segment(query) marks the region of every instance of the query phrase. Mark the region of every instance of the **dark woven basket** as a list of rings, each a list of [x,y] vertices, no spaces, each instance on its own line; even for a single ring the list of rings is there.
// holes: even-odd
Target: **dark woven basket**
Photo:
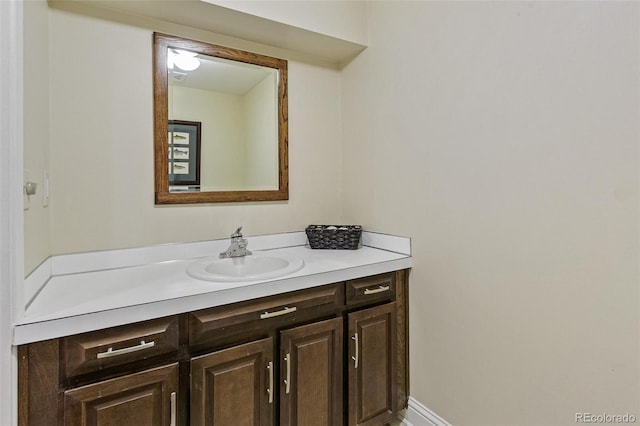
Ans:
[[[358,249],[362,232],[362,227],[358,225],[309,225],[305,231],[308,238],[311,249],[346,249],[353,250]]]

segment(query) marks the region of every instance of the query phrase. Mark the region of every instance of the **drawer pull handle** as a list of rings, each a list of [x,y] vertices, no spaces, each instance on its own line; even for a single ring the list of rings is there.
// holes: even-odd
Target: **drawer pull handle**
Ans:
[[[298,309],[295,307],[286,307],[283,309],[278,311],[272,312],[265,312],[260,315],[260,319],[266,319],[283,315],[295,312]]]
[[[270,361],[267,366],[267,368],[269,371],[269,387],[267,390],[269,397],[268,401],[270,405],[271,404],[273,403],[273,395],[274,377],[273,366],[273,362]]]
[[[116,356],[130,353],[150,348],[155,346],[155,342],[153,341],[147,343],[143,340],[141,340],[139,345],[124,348],[115,350],[110,346],[106,352],[102,352],[97,354],[97,359],[101,359]]]
[[[284,359],[285,359],[286,363],[286,379],[284,380],[285,388],[285,393],[288,394],[290,393],[290,377],[291,373],[290,364],[290,353],[287,353]]]
[[[170,426],[176,426],[176,419],[177,415],[176,408],[176,393],[175,391],[171,393],[170,398],[170,412],[171,410]]]
[[[367,288],[364,290],[364,294],[367,295],[375,294],[387,291],[391,288],[388,285],[386,286],[381,285],[377,288],[371,289]]]
[[[352,338],[355,342],[355,356],[352,356],[352,360],[354,361],[354,368],[356,369],[358,368],[359,358],[359,348],[358,337],[358,333],[355,333],[353,337]]]

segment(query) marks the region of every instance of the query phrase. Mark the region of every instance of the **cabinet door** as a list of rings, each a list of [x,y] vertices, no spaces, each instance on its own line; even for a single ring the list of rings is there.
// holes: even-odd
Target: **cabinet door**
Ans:
[[[191,360],[191,426],[270,426],[273,422],[274,388],[273,339],[267,338],[204,355]]]
[[[349,314],[349,339],[349,357],[348,386],[349,390],[348,405],[348,426],[363,425],[379,425],[391,421],[397,412],[396,383],[396,303],[393,302]]]
[[[148,426],[176,426],[176,395],[178,384],[178,363],[153,369],[69,390],[64,393],[64,426],[120,426],[125,425]]]
[[[337,426],[343,424],[342,403],[343,318],[336,318],[286,330],[281,332],[280,387],[280,426]]]

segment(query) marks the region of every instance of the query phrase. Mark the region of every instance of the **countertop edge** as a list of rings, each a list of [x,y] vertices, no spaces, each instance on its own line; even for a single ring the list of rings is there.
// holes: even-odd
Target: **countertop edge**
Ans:
[[[15,325],[13,329],[13,345],[20,345],[122,325],[233,303],[337,282],[404,269],[411,268],[412,264],[411,257],[408,257],[309,275],[270,281],[257,285],[249,286],[251,291],[247,291],[247,287],[229,289],[130,306],[38,322]]]

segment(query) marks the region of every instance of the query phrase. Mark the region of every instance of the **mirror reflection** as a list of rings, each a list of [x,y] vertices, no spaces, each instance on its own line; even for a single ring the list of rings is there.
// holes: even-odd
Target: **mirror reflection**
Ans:
[[[230,61],[205,55],[182,56],[200,64],[192,70],[182,68],[177,59],[174,64],[169,60],[168,77],[169,156],[170,191],[198,190],[207,191],[273,190],[278,188],[277,127],[277,70],[270,68]],[[188,62],[184,67],[195,65]],[[169,59],[173,55],[169,49]]]
[[[156,203],[280,200],[288,199],[287,160],[286,61],[242,51],[155,33],[155,91]]]

